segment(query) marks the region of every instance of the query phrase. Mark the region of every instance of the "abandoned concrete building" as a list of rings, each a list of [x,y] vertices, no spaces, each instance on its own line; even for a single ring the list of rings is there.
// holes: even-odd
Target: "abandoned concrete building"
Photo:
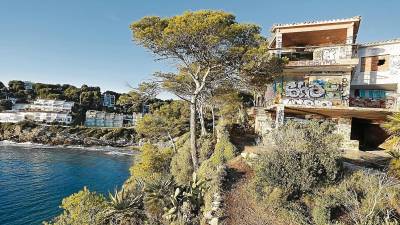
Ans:
[[[360,27],[361,17],[354,17],[345,19],[287,24],[274,25],[271,30],[272,36],[270,43],[270,51],[277,56],[285,57],[289,60],[283,71],[283,75],[266,88],[265,94],[256,100],[256,130],[262,134],[268,134],[270,130],[278,126],[286,120],[291,119],[299,120],[312,119],[331,120],[337,124],[338,131],[344,135],[344,148],[351,149],[376,149],[388,136],[379,125],[390,115],[400,110],[400,39],[362,44],[357,44],[357,35]]]

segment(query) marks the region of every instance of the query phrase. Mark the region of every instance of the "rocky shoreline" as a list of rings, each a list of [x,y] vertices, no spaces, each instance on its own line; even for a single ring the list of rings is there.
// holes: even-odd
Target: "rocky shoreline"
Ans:
[[[136,145],[136,133],[133,128],[97,128],[75,127],[70,127],[55,125],[43,125],[30,122],[23,122],[15,124],[7,123],[0,124],[0,141],[10,141],[18,143],[28,143],[43,144],[53,146],[82,146],[86,147],[93,146],[101,146],[124,147]]]

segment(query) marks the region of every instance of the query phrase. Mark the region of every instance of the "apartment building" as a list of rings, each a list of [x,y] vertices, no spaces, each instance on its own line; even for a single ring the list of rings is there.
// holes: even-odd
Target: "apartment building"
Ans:
[[[336,123],[339,131],[345,138],[345,149],[360,149],[377,148],[388,136],[379,126],[388,116],[399,110],[399,91],[400,51],[399,40],[395,40],[362,44],[357,44],[357,37],[361,21],[361,16],[344,19],[286,24],[275,24],[271,29],[272,36],[269,47],[271,52],[277,56],[287,58],[288,62],[283,71],[283,75],[266,88],[265,94],[256,99],[256,130],[264,135],[290,118],[330,120]]]
[[[398,99],[400,91],[400,39],[368,43],[359,45],[358,50],[359,63],[356,67],[351,81],[350,106],[360,107],[383,108],[398,110],[399,108]]]
[[[86,115],[85,126],[90,127],[123,127],[124,116],[123,114],[109,113],[101,111],[89,110],[86,113]]]
[[[29,109],[32,110],[44,111],[61,112],[71,112],[74,105],[74,102],[70,102],[63,100],[54,100],[42,99],[38,99],[33,102],[33,104],[30,104]]]
[[[20,122],[25,120],[29,120],[38,122],[43,123],[51,123],[55,122],[59,123],[70,124],[72,121],[72,117],[69,113],[57,112],[49,112],[27,111],[22,111],[18,112],[14,111],[6,111],[0,113],[0,123],[15,123]]]
[[[38,122],[49,123],[57,122],[60,123],[69,124],[72,122],[72,118],[71,113],[74,102],[69,102],[61,100],[51,100],[39,99],[30,104],[14,104],[11,111],[0,112],[0,122],[7,122],[14,123],[19,122],[25,120],[30,120]]]
[[[130,115],[111,113],[103,112],[105,111],[87,110],[86,115],[85,126],[90,127],[116,127],[114,128],[123,127],[130,127],[135,125],[138,119],[142,117],[142,116],[143,115],[134,113],[135,114]]]
[[[115,105],[116,100],[116,96],[112,94],[106,93],[104,94],[102,94],[101,99],[102,104],[104,107],[113,108]]]

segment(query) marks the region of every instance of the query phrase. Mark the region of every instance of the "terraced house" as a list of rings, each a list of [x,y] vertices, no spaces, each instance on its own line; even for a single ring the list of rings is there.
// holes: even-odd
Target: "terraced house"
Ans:
[[[272,84],[267,87],[264,95],[259,97],[256,102],[256,130],[265,135],[272,129],[288,119],[302,120],[307,119],[333,120],[337,125],[338,129],[345,137],[345,148],[352,149],[376,149],[388,136],[379,126],[386,117],[394,112],[400,111],[400,92],[400,39],[362,44],[357,43],[357,35],[360,27],[361,17],[355,17],[344,19],[287,24],[278,24],[273,26],[271,30],[272,36],[269,47],[272,53],[278,56],[288,58],[288,63],[284,69],[283,75]]]

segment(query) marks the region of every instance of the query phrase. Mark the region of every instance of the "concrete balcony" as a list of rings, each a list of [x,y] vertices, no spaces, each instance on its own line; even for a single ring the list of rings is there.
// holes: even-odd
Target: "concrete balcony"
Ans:
[[[302,48],[298,47],[294,48],[287,48],[281,50],[281,56],[289,58],[289,62],[286,66],[286,68],[316,67],[333,66],[342,66],[354,68],[360,61],[356,55],[356,47],[352,45],[334,45],[336,46],[322,47],[308,47]],[[273,52],[278,53],[278,49]]]
[[[351,58],[353,59],[348,59],[328,60],[309,60],[293,61],[289,61],[289,63],[285,66],[289,68],[292,67],[305,67],[324,66],[336,66],[340,65],[349,66],[354,66],[358,64],[358,60],[357,58]]]

